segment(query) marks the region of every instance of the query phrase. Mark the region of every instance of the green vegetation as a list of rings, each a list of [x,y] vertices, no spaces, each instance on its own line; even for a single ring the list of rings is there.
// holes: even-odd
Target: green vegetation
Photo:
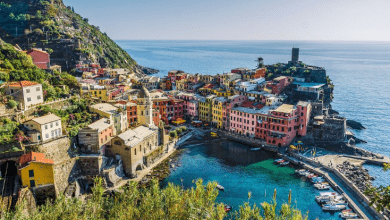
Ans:
[[[170,131],[170,133],[169,133],[172,138],[176,138],[177,136],[177,132],[175,129],[174,131]]]
[[[39,112],[38,113],[40,117],[47,114],[50,112],[57,115],[57,116],[61,117],[61,121],[62,125],[68,133],[69,136],[72,137],[77,136],[79,129],[83,128],[92,123],[92,119],[95,115],[88,112],[87,105],[90,105],[89,101],[85,99],[77,99],[75,98],[70,100],[71,106],[64,110],[60,109],[53,109],[48,106],[41,106],[38,108]]]
[[[51,76],[44,71],[38,68],[35,65],[32,61],[31,57],[20,51],[18,51],[11,45],[6,43],[0,39],[0,80],[6,81],[16,81],[25,80],[36,81],[41,83]]]
[[[376,211],[383,211],[386,209],[390,209],[390,185],[388,186],[372,187],[368,189],[364,192],[366,195],[370,197],[370,206],[374,205],[375,203],[376,207]],[[390,164],[385,163],[383,168],[384,172],[390,170]]]
[[[8,102],[8,106],[11,108],[13,108],[17,107],[18,103],[18,102],[13,100],[9,100]]]
[[[16,137],[16,136],[19,132],[19,123],[11,120],[12,119],[7,118],[3,118],[0,122],[0,145],[3,145],[11,143],[17,142]]]
[[[215,202],[218,195],[216,188],[217,183],[211,182],[204,185],[202,180],[196,181],[196,186],[190,189],[185,190],[176,185],[170,184],[165,189],[160,189],[158,182],[155,178],[150,187],[143,189],[139,189],[136,182],[130,182],[128,186],[123,187],[124,193],[116,193],[112,196],[105,196],[102,181],[99,177],[95,182],[90,199],[84,202],[75,198],[66,198],[62,195],[53,202],[42,206],[37,210],[31,212],[28,217],[23,210],[27,204],[17,205],[16,210],[12,212],[3,212],[3,219],[80,219],[167,219],[171,220],[200,219],[210,219],[214,220],[231,219],[251,219],[255,220],[266,219],[296,220],[307,219],[300,211],[292,207],[290,202],[282,205],[280,211],[276,211],[276,202],[268,203],[265,202],[261,204],[261,208],[256,206],[251,207],[248,202],[238,208],[233,214],[227,214],[224,210],[224,204]]]

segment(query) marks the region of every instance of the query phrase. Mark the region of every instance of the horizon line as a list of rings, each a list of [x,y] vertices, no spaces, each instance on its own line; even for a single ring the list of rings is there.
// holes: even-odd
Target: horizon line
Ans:
[[[119,39],[111,38],[112,40],[117,41],[257,41],[262,42],[271,41],[292,42],[290,41],[298,42],[296,41],[303,42],[352,42],[369,42],[376,43],[383,42],[390,43],[390,40],[276,40],[278,39],[272,40],[258,40],[252,39],[254,40],[248,39],[243,39],[245,40],[237,39],[233,39],[235,40],[229,39]]]

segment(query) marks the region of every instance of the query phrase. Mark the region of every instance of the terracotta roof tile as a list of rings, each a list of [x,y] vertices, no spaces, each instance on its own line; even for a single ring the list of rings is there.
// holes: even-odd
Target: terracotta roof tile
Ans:
[[[19,81],[21,82],[17,82],[9,85],[9,86],[14,87],[26,87],[36,85],[38,85],[38,83],[29,81]]]
[[[50,164],[54,164],[54,161],[50,159],[46,159],[44,154],[43,153],[31,152],[30,153],[23,155],[19,160],[19,162],[22,166],[29,162],[33,162],[31,161],[42,163]]]

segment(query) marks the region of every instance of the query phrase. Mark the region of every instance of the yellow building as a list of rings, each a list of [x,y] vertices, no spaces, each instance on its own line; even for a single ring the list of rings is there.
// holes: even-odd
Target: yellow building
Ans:
[[[87,84],[81,84],[80,89],[80,95],[87,95],[89,96],[98,98],[103,101],[108,101],[109,99],[107,87],[98,85],[92,86],[91,86]]]
[[[214,98],[216,98],[216,96],[214,95],[210,95],[205,98],[200,99],[199,102],[199,110],[198,108],[199,116],[199,120],[210,123],[212,119],[212,103]]]
[[[30,153],[23,155],[19,160],[19,173],[23,186],[26,186],[30,188],[40,186],[51,184],[54,184],[54,174],[53,169],[54,161],[50,159],[46,159],[43,153],[30,152]]]
[[[215,90],[214,89],[214,94],[219,97],[228,97],[233,95],[233,92],[232,91],[228,89],[226,90],[220,88]]]
[[[226,104],[227,98],[223,97],[217,97],[219,98],[215,98],[212,103],[212,124],[218,128],[222,128],[223,126],[223,106],[225,102]]]

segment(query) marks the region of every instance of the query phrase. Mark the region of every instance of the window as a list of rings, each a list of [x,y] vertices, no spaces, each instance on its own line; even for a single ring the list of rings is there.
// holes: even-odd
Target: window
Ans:
[[[40,91],[40,87],[36,87],[36,91]]]
[[[136,149],[135,147],[134,152],[135,156],[137,154]]]
[[[35,181],[34,180],[30,180],[30,187],[35,187]]]
[[[60,123],[56,122],[56,126],[60,125],[58,124]]]
[[[47,137],[45,138],[49,138],[49,134],[44,135]]]
[[[31,101],[31,97],[28,97],[27,100],[29,103]]]
[[[29,170],[29,177],[34,177],[34,170]]]
[[[40,94],[38,97],[37,95],[37,99],[40,100],[41,98]]]
[[[30,93],[30,89],[26,89],[26,93]]]

